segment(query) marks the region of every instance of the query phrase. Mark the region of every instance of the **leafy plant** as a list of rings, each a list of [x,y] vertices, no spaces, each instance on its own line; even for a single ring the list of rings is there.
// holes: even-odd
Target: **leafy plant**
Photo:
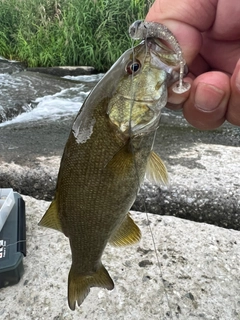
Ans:
[[[128,35],[128,27],[135,20],[144,18],[149,8],[149,0],[39,0],[0,0],[0,54],[7,58],[14,57],[25,62],[30,66],[83,65],[91,65],[100,71],[106,71],[116,60],[123,52],[131,46],[131,41]]]

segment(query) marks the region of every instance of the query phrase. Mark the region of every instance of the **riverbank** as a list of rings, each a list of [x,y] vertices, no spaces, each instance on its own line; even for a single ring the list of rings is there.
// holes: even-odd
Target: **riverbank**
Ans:
[[[184,125],[177,125],[176,119],[171,119],[172,113],[165,113],[155,141],[155,150],[161,155],[167,166],[170,178],[170,183],[168,187],[157,188],[146,181],[141,189],[133,208],[137,210],[150,212],[162,215],[171,215],[196,221],[212,223],[219,226],[240,230],[240,199],[239,176],[239,164],[238,160],[240,156],[239,140],[239,129],[227,126],[213,132],[202,132]],[[70,131],[73,117],[61,118],[54,121],[39,121],[9,125],[0,128],[1,141],[0,146],[0,187],[10,187],[23,194],[29,195],[38,199],[51,200],[54,193],[61,155]],[[175,124],[173,127],[172,120]]]
[[[109,272],[115,283],[115,288],[111,291],[98,288],[92,288],[88,296],[81,306],[74,312],[68,309],[67,302],[67,278],[71,262],[71,258],[68,240],[60,232],[36,226],[50,203],[25,196],[27,219],[27,255],[24,259],[25,274],[17,285],[0,289],[0,316],[2,320],[14,319],[23,320],[41,319],[68,320],[86,319],[99,320],[111,319],[120,320],[171,319],[188,320],[203,319],[239,320],[240,314],[240,306],[239,291],[240,283],[239,272],[240,250],[240,232],[180,219],[173,217],[165,217],[149,214],[149,222],[146,221],[146,214],[132,211],[132,216],[142,231],[142,238],[141,242],[133,246],[122,248],[107,247],[103,257],[103,263]],[[160,273],[149,228],[150,223],[161,268]]]

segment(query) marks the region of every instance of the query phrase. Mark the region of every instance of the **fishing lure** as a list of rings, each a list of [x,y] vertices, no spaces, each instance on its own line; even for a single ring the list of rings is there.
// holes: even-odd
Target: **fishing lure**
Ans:
[[[185,59],[184,61],[182,50],[176,38],[170,30],[164,25],[159,23],[153,22],[147,22],[140,20],[136,20],[129,28],[129,34],[132,39],[137,40],[139,39],[142,40],[149,38],[159,38],[166,41],[173,49],[176,54],[176,57],[179,63],[179,82],[173,87],[173,91],[178,94],[184,93],[189,90],[191,86],[189,82],[184,82],[183,79],[185,73],[184,68],[186,64]]]

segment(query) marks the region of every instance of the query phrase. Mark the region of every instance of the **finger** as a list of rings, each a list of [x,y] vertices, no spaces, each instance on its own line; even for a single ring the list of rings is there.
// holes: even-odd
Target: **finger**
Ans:
[[[205,72],[210,71],[210,67],[205,60],[201,55],[197,55],[195,59],[193,60],[191,64],[188,64],[188,66],[190,73],[196,77]]]
[[[209,36],[219,40],[228,40],[226,41],[235,40],[239,40],[240,36],[239,19],[240,15],[240,11],[239,0],[231,0],[231,2],[223,0],[220,0],[217,7],[215,19],[211,29],[209,32]]]
[[[193,0],[183,0],[179,1],[173,0],[156,0],[150,9],[148,14],[146,17],[146,21],[153,21],[165,24],[173,33],[178,40],[183,50],[185,59],[190,64],[200,50],[202,42],[202,38],[201,33],[209,29],[214,21],[216,10],[217,0],[210,1],[200,0],[197,1]]]
[[[230,95],[230,81],[229,76],[223,73],[214,71],[212,72],[204,73],[198,77],[193,81],[191,90],[189,98],[183,105],[183,113],[188,122],[197,128],[205,130],[209,129],[213,129],[219,127],[225,120],[225,116],[227,109],[229,99]]]
[[[240,38],[235,41],[228,41],[230,40],[222,41],[216,40],[203,34],[203,45],[200,52],[201,55],[207,63],[212,69],[216,69],[220,71],[230,73],[232,74],[237,63],[240,55]]]
[[[231,96],[229,102],[228,110],[226,115],[226,119],[231,123],[235,125],[240,125],[240,58],[235,69],[231,78]]]
[[[206,31],[211,27],[213,23],[215,18],[218,0],[207,1],[205,0],[183,0],[179,1],[173,0],[155,0],[146,17],[146,21],[153,21],[162,23],[166,20],[183,22],[193,27],[202,32]]]

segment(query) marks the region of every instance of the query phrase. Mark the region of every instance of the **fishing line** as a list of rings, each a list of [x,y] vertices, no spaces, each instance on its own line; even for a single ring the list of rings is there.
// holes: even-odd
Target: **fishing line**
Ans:
[[[36,240],[44,238],[42,237],[56,236],[61,233],[57,232],[54,231],[50,233],[47,229],[43,231],[39,231],[43,233],[39,235],[26,234],[26,240],[20,240],[10,243],[9,242],[6,246],[4,245],[0,245],[0,249],[4,247],[5,248],[9,248],[7,247],[18,245],[20,243],[25,243],[30,246],[30,241],[32,241],[32,239],[36,239]],[[2,239],[0,236],[0,240],[6,241],[10,239],[6,238]],[[27,251],[27,255],[30,254],[34,249],[29,252],[29,253]],[[40,228],[43,229],[42,227],[38,227],[39,229],[40,230]],[[41,245],[41,244],[42,243],[38,244]]]
[[[147,224],[149,229],[155,254],[159,271],[160,278],[162,282],[164,293],[168,307],[170,311],[169,312],[170,319],[173,320],[173,315],[168,295],[165,284],[163,280],[163,274],[161,266],[156,244],[153,233],[150,223],[149,216],[147,212],[146,201],[147,196],[144,194],[141,199],[146,217]],[[132,140],[133,133],[132,126],[132,115],[135,95],[133,82],[134,74],[135,73],[132,73],[131,78],[132,79],[131,84],[132,82],[131,89],[131,102],[129,120],[129,128],[130,144],[131,150],[133,153],[135,152],[134,147]],[[138,182],[139,190],[136,191],[136,198],[137,196],[141,186],[139,172],[137,166],[137,161],[136,157],[133,157],[134,165],[137,178]],[[131,47],[133,55],[133,64],[135,60],[134,52],[134,48],[133,44],[134,40],[133,38],[131,42]],[[143,60],[143,65],[147,55],[148,46],[147,48],[147,42],[145,40],[145,56]],[[157,130],[155,130],[154,137],[153,136],[152,147],[154,144]]]

